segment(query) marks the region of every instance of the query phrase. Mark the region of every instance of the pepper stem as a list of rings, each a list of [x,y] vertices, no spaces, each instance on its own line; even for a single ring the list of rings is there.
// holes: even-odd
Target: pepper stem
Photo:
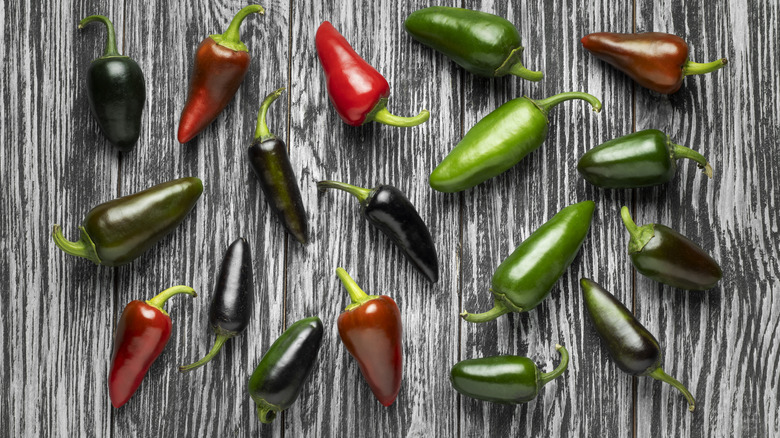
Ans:
[[[79,227],[80,233],[80,238],[78,241],[74,242],[68,240],[63,236],[61,228],[58,224],[53,225],[52,237],[55,243],[61,250],[70,255],[86,258],[99,265],[102,262],[97,253],[96,248],[90,237],[83,226]]]
[[[666,374],[660,367],[647,375],[653,378],[669,384],[679,390],[685,397],[689,405],[689,411],[694,411],[695,407],[695,399],[685,386],[680,382],[667,374]]]
[[[486,312],[474,314],[466,311],[461,312],[459,316],[468,322],[475,323],[482,323],[491,321],[503,315],[511,312],[511,309],[507,307],[504,303],[498,300],[494,300],[494,307]]]
[[[430,115],[429,111],[424,109],[417,115],[413,117],[401,117],[390,113],[384,105],[378,109],[369,113],[363,123],[374,121],[387,125],[399,127],[411,127],[419,125],[425,122],[429,119]]]
[[[555,106],[565,101],[576,99],[584,100],[591,104],[593,111],[600,112],[602,105],[600,101],[594,96],[590,94],[582,92],[563,92],[565,93],[560,93],[542,100],[532,100],[542,111],[546,115]]]
[[[341,182],[329,180],[317,182],[318,191],[323,192],[328,188],[341,190],[349,193],[355,196],[362,205],[370,196],[372,190],[355,186]]]
[[[116,41],[115,30],[113,24],[107,17],[100,15],[92,15],[81,20],[78,26],[79,29],[83,29],[88,23],[96,21],[104,23],[107,29],[107,42],[103,57],[122,56],[118,51]]]
[[[259,5],[250,5],[243,8],[235,15],[226,31],[222,34],[214,34],[210,36],[216,43],[220,45],[236,51],[242,51],[247,52],[248,50],[245,44],[240,39],[240,35],[239,30],[242,23],[247,16],[253,13],[264,14],[264,8]]]
[[[363,303],[372,299],[378,298],[378,296],[370,295],[364,292],[344,269],[339,266],[336,270],[337,275],[347,290],[351,299],[352,303],[346,307],[345,311],[348,311],[363,304]]]
[[[690,159],[696,162],[699,168],[710,178],[712,178],[713,174],[712,168],[705,157],[699,153],[693,150],[678,144],[671,143],[671,157],[676,160],[681,158]]]
[[[623,206],[621,209],[621,218],[630,235],[630,240],[628,246],[629,254],[638,252],[654,237],[654,225],[650,224],[640,227],[634,222],[627,207]]]
[[[518,62],[509,69],[509,73],[527,80],[536,82],[541,80],[544,76],[543,72],[539,71],[533,71],[528,69]]]
[[[158,309],[167,316],[167,312],[163,308],[168,299],[175,295],[184,293],[192,296],[197,298],[197,294],[194,289],[188,286],[181,285],[177,285],[164,290],[157,295],[151,299],[146,301],[146,303]]]
[[[259,110],[255,135],[255,140],[264,141],[276,137],[270,132],[266,122],[266,118],[267,112],[270,106],[282,93],[287,88],[282,87],[269,94],[263,101]]]
[[[503,76],[507,74],[512,74],[527,80],[534,81],[540,81],[545,75],[540,71],[533,71],[524,67],[521,60],[522,53],[525,48],[521,46],[513,50],[503,63],[494,71],[494,76],[499,77]]]
[[[215,342],[212,348],[208,354],[198,361],[189,365],[183,366],[179,366],[179,371],[183,373],[193,370],[200,367],[204,365],[213,359],[221,349],[225,342],[236,334],[232,333],[224,333],[217,335]]]
[[[256,400],[257,405],[256,410],[259,420],[264,424],[268,424],[272,422],[276,418],[277,412],[281,410],[280,408],[269,403],[262,399],[260,400]]]
[[[728,62],[727,58],[723,58],[712,62],[706,63],[699,63],[693,62],[689,60],[683,67],[683,76],[685,76],[710,73],[717,70],[725,66]]]
[[[567,369],[569,361],[569,356],[568,352],[565,347],[559,344],[556,344],[556,349],[561,355],[561,359],[559,364],[557,368],[550,372],[541,374],[540,381],[542,386],[546,385],[547,383],[561,375]]]

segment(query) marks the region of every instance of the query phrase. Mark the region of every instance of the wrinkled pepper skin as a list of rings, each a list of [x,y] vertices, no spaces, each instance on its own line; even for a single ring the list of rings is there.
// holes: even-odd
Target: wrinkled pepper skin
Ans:
[[[597,283],[587,278],[581,278],[580,283],[582,288],[585,307],[596,331],[610,355],[620,369],[629,374],[639,376],[648,376],[670,384],[680,391],[686,398],[689,404],[689,410],[693,411],[695,407],[695,400],[684,385],[664,372],[660,366],[662,359],[659,343],[656,339],[634,316],[629,310],[610,293]]]
[[[526,70],[521,61],[523,49],[519,32],[510,22],[502,17],[483,12],[453,7],[434,6],[412,12],[404,23],[405,29],[414,39],[442,53],[471,73],[485,77],[498,77],[510,74],[532,81],[540,81],[543,77],[543,72]]]
[[[678,159],[685,158],[695,161],[708,177],[712,178],[712,169],[706,158],[697,152],[671,142],[668,136],[659,130],[649,129],[630,134],[604,143],[585,153],[578,162],[577,169],[586,181],[596,186],[604,188],[639,188],[662,184],[671,180],[676,172]]]
[[[339,315],[338,322],[339,337],[348,351],[358,362],[360,370],[378,401],[386,407],[392,405],[399,393],[402,379],[402,327],[400,311],[394,300],[388,296],[367,295],[342,268],[337,268],[337,274],[347,290],[353,302]]]
[[[660,224],[650,224],[638,227],[631,217],[628,208],[624,206],[621,210],[621,217],[631,237],[628,246],[630,258],[639,273],[661,283],[684,290],[706,290],[715,287],[722,277],[722,270],[716,261],[698,245],[675,230]]]
[[[109,19],[99,14],[84,18],[79,24],[79,29],[84,28],[88,23],[96,21],[102,22],[107,28],[107,42],[104,55],[92,61],[87,73],[87,93],[91,111],[109,142],[122,152],[127,152],[133,149],[140,135],[141,124],[146,94],[145,83],[142,70],[134,60],[119,53],[117,48],[114,27]]]
[[[549,121],[547,115],[553,107],[566,100],[579,99],[589,102],[595,111],[600,111],[601,105],[598,99],[586,93],[576,92],[560,93],[546,99],[537,101],[524,97],[511,100],[490,113],[469,130],[464,137],[433,171],[429,178],[429,183],[432,188],[441,192],[459,192],[473,187],[508,170],[519,162],[527,155],[541,146],[547,136]]]
[[[320,191],[333,188],[345,191],[357,197],[361,206],[361,212],[366,219],[373,226],[389,237],[394,244],[399,248],[408,261],[432,283],[437,283],[439,274],[438,258],[434,242],[428,228],[413,205],[401,191],[391,185],[380,185],[372,189],[366,189],[335,181],[321,181],[317,184]]]
[[[318,317],[311,317],[295,322],[271,345],[249,379],[248,390],[251,397],[256,404],[257,416],[263,424],[272,423],[278,413],[290,407],[298,397],[303,386],[314,368],[322,342],[323,332],[323,325]]]
[[[641,86],[663,94],[672,94],[679,90],[685,76],[712,72],[725,66],[728,61],[724,58],[708,63],[695,63],[688,60],[689,50],[687,43],[681,38],[671,34],[655,32],[641,33],[615,33],[602,32],[587,35],[581,39],[582,46],[598,58],[607,62],[625,73]]]
[[[177,139],[181,144],[187,143],[212,123],[232,99],[243,81],[249,67],[250,59],[246,45],[240,39],[239,28],[244,19],[251,13],[264,14],[264,9],[258,5],[250,5],[241,9],[233,19],[225,33],[212,35],[202,41],[195,54],[192,77],[186,102],[182,112],[178,128]]]
[[[391,114],[386,107],[390,91],[388,82],[381,74],[356,53],[347,40],[328,21],[324,21],[318,29],[315,38],[317,54],[324,72],[329,99],[344,122],[351,126],[358,126],[373,121],[393,126],[404,127],[416,126],[428,120],[431,114],[426,110],[422,110],[416,117],[401,117]]]
[[[290,162],[285,143],[269,131],[266,121],[267,111],[273,101],[280,96],[285,88],[280,88],[266,97],[259,112],[255,137],[247,152],[250,164],[256,175],[268,203],[288,233],[301,243],[305,245],[308,241],[308,220],[295,173]]]
[[[542,387],[565,372],[569,362],[569,353],[562,345],[556,345],[556,349],[561,355],[560,365],[553,371],[549,373],[541,373],[535,363],[527,357],[513,356],[496,356],[464,360],[454,365],[450,372],[450,381],[454,389],[466,396],[480,400],[503,404],[516,404],[525,403],[535,399]]]
[[[171,319],[163,307],[166,301],[174,295],[182,293],[198,296],[192,288],[185,286],[174,286],[162,292],[150,300],[146,301],[134,300],[127,304],[118,322],[114,341],[114,345],[108,381],[109,394],[113,407],[118,408],[126,404],[136,391],[152,364],[162,352],[171,336],[172,324]]]
[[[481,323],[493,320],[509,312],[526,312],[538,306],[549,294],[555,284],[572,263],[587,235],[591,224],[595,205],[594,201],[584,201],[566,207],[535,231],[516,248],[514,252],[501,263],[494,273],[491,282],[491,291],[494,297],[494,307],[485,313],[473,314],[463,311],[460,316],[470,323]]]
[[[253,292],[254,288],[251,252],[249,245],[245,239],[240,238],[231,243],[223,258],[215,286],[212,300],[209,311],[209,324],[217,335],[214,345],[208,354],[198,361],[189,365],[179,367],[179,371],[184,372],[190,371],[202,366],[211,361],[221,349],[225,342],[243,332],[249,324],[252,313]]]
[[[65,239],[59,225],[54,224],[52,237],[56,245],[68,254],[89,259],[95,263],[107,266],[120,266],[131,262],[176,228],[192,209],[202,193],[203,187],[201,179],[193,177],[187,177],[156,185],[146,190],[101,204],[89,211],[80,227],[80,239],[74,243]]]

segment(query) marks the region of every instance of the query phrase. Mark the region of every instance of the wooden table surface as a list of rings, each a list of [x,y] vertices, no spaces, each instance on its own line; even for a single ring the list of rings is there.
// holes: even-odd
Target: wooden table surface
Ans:
[[[252,56],[250,71],[235,98],[213,124],[189,144],[179,145],[174,135],[186,94],[194,49],[205,35],[222,32],[243,3],[231,0],[166,1],[116,0],[5,0],[0,7],[5,30],[1,37],[0,182],[0,282],[5,285],[0,315],[0,436],[272,436],[276,437],[345,436],[780,436],[780,292],[778,188],[780,181],[780,4],[774,0],[673,1],[536,0],[443,2],[500,14],[517,25],[525,42],[524,65],[546,74],[538,84],[511,77],[492,80],[477,78],[412,39],[402,30],[405,16],[429,2],[395,1],[265,1],[266,15],[248,17],[241,32]],[[86,211],[100,203],[183,175],[201,177],[206,190],[193,212],[178,229],[135,262],[119,268],[100,267],[58,251],[49,236],[54,223],[72,240]],[[461,194],[441,194],[428,187],[427,175],[471,126],[505,101],[525,94],[536,99],[575,89],[597,95],[605,106],[598,115],[580,100],[564,103],[551,112],[549,137],[542,147],[506,173]],[[478,326],[458,319],[460,310],[487,310],[493,301],[488,290],[492,271],[521,241],[562,207],[590,198],[598,205],[591,231],[574,263],[539,308]],[[404,382],[396,404],[386,409],[376,401],[338,338],[335,321],[349,299],[334,272],[341,265],[369,292],[394,296],[400,307],[404,326]],[[586,184],[574,169],[579,155],[603,141],[647,128],[656,128],[709,157],[716,174],[709,181],[690,163],[683,163],[673,182],[655,189],[605,191]],[[389,110],[404,116],[429,108],[432,119],[419,127],[402,129],[373,124],[355,129],[342,123],[328,101],[313,37],[322,20],[331,20],[362,56],[388,78],[392,89]],[[145,74],[148,94],[141,137],[134,152],[119,154],[105,141],[88,109],[84,80],[90,61],[103,53],[106,29],[94,24],[79,32],[77,21],[97,12],[115,22],[121,51],[138,61]],[[716,73],[686,79],[682,91],[666,97],[641,88],[582,48],[578,39],[593,31],[675,32],[689,42],[692,59],[703,62],[726,56],[731,63]],[[114,327],[125,304],[176,284],[192,285],[199,298],[178,297],[167,305],[174,324],[173,337],[131,401],[118,411],[110,406],[106,384]],[[633,378],[616,369],[584,313],[578,281],[583,275],[601,282],[629,307],[662,344],[664,369],[688,386],[698,403],[692,414],[676,389],[648,378]],[[634,272],[625,253],[628,237],[618,216],[621,205],[629,205],[637,223],[663,222],[697,241],[720,261],[725,279],[708,292],[685,292],[662,286]],[[320,360],[298,401],[271,425],[260,425],[246,387],[249,376],[272,341],[293,321],[317,314],[327,327]],[[315,181],[332,178],[367,187],[388,182],[407,194],[431,229],[439,253],[441,280],[431,286],[402,259],[401,253],[360,216],[357,201],[343,193],[317,194]],[[288,237],[270,211],[245,156],[262,96],[282,85],[289,91],[270,111],[270,128],[287,142],[309,216],[312,241],[305,247]],[[493,405],[457,395],[448,382],[448,369],[461,359],[500,354],[527,355],[547,371],[559,363],[554,344],[567,345],[573,357],[567,373],[545,387],[535,401],[519,406]],[[255,279],[254,315],[246,333],[231,341],[211,364],[185,376],[175,368],[205,355],[214,340],[206,318],[216,272],[227,245],[241,235],[252,244]]]

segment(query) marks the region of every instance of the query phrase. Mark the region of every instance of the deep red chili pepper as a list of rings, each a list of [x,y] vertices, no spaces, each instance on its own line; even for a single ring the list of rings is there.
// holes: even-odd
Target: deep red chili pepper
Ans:
[[[328,21],[324,21],[317,30],[315,39],[317,53],[325,74],[328,92],[331,101],[340,117],[350,126],[357,126],[373,121],[393,126],[409,127],[418,125],[428,120],[430,115],[427,110],[423,110],[415,117],[401,117],[391,114],[386,108],[390,90],[387,80],[361,57],[355,51],[343,36]]]
[[[582,46],[598,57],[624,72],[642,86],[663,94],[670,94],[678,91],[685,76],[712,72],[723,67],[728,61],[724,58],[708,63],[698,63],[688,60],[689,48],[685,41],[676,35],[658,32],[638,33],[615,33],[601,32],[587,35],[581,39]]]
[[[152,364],[160,354],[166,345],[171,335],[172,323],[168,314],[163,308],[166,301],[174,295],[182,293],[197,296],[192,288],[185,286],[175,286],[165,290],[153,298],[145,302],[138,300],[131,301],[125,308],[118,322],[109,377],[109,393],[112,404],[116,409],[123,406],[134,394]]]
[[[340,337],[348,351],[358,362],[361,372],[377,399],[385,406],[390,406],[395,400],[400,389],[402,374],[402,353],[401,349],[402,325],[400,312],[394,300],[388,296],[367,295],[356,283],[342,267],[335,271],[349,293],[352,302],[338,318],[338,329]]]
[[[233,98],[248,71],[250,60],[247,47],[240,39],[239,28],[244,19],[251,13],[265,14],[263,7],[258,5],[249,5],[240,10],[232,20],[227,30],[222,34],[211,35],[202,41],[195,54],[193,73],[186,104],[182,112],[177,135],[178,141],[183,144],[191,140],[209,125]]]

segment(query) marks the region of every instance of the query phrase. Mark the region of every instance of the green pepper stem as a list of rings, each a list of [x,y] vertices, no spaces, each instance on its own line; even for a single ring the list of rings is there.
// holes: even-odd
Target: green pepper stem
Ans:
[[[689,411],[694,411],[695,407],[695,399],[685,386],[680,382],[667,374],[666,374],[660,367],[647,375],[653,378],[669,384],[679,390],[685,397],[689,405]]]
[[[269,94],[263,101],[259,110],[255,135],[255,140],[263,141],[276,137],[270,132],[266,122],[266,118],[267,112],[270,106],[283,92],[287,88],[282,87]]]
[[[387,125],[399,127],[411,127],[419,125],[425,122],[429,119],[430,115],[429,111],[424,109],[417,115],[413,117],[403,117],[392,114],[388,111],[386,107],[383,107],[366,117],[364,123],[374,121]]]
[[[671,143],[671,157],[676,160],[681,158],[690,159],[696,162],[699,168],[711,179],[713,175],[713,171],[711,166],[703,155],[691,149],[677,144]]]
[[[198,361],[189,365],[183,366],[179,366],[179,371],[183,373],[193,370],[200,367],[204,365],[213,359],[221,349],[225,342],[229,339],[236,335],[233,333],[222,333],[217,335],[215,342],[212,348],[207,355]]]
[[[683,67],[683,76],[702,74],[709,73],[717,70],[725,66],[728,62],[727,58],[723,58],[712,62],[706,63],[699,63],[693,62],[689,60]]]
[[[495,299],[493,308],[485,312],[476,314],[465,311],[461,312],[460,315],[465,321],[473,323],[482,323],[491,321],[503,315],[512,312],[503,302]]]
[[[633,220],[630,214],[629,208],[623,205],[620,212],[621,214],[621,218],[623,222],[629,233],[633,236],[639,232],[639,228]]]
[[[107,29],[107,42],[103,57],[122,56],[118,51],[116,41],[115,30],[113,24],[107,17],[100,15],[92,15],[81,20],[78,26],[79,29],[83,29],[88,23],[96,21],[104,23]]]
[[[539,71],[534,71],[530,70],[525,67],[520,63],[516,63],[509,69],[509,73],[527,80],[536,82],[541,80],[544,76],[543,72]]]
[[[632,254],[641,251],[644,246],[654,237],[654,224],[650,224],[639,227],[633,220],[627,207],[623,206],[621,209],[621,218],[630,235],[630,238],[628,246],[629,254]]]
[[[495,70],[494,75],[495,77],[499,77],[510,74],[532,81],[538,81],[544,78],[544,74],[540,71],[533,71],[526,68],[523,66],[521,58],[524,47],[520,46],[513,50],[501,65]]]
[[[243,8],[235,15],[226,31],[222,34],[214,34],[210,36],[216,43],[220,45],[236,51],[242,51],[247,52],[248,50],[245,44],[240,39],[240,34],[239,30],[242,23],[247,16],[253,13],[264,14],[264,8],[259,5],[250,5]]]
[[[154,297],[146,301],[147,304],[156,308],[166,315],[168,314],[163,308],[169,298],[175,295],[184,293],[197,298],[197,294],[194,289],[188,286],[181,285],[177,285],[164,290]]]
[[[594,96],[590,94],[582,92],[563,92],[541,100],[531,100],[547,115],[551,109],[557,105],[565,101],[576,99],[584,100],[591,104],[593,111],[600,112],[602,105],[600,101]]]
[[[568,352],[565,347],[559,344],[556,344],[556,350],[560,353],[561,357],[560,363],[557,368],[550,372],[541,374],[540,381],[542,386],[546,385],[547,383],[561,375],[567,369],[569,362],[569,356]]]
[[[269,403],[265,402],[265,400],[256,401],[257,405],[256,410],[259,420],[264,424],[270,424],[276,417],[277,411],[282,410],[277,407]]]
[[[370,197],[372,190],[355,186],[341,182],[329,180],[317,182],[318,191],[323,192],[327,189],[338,189],[349,193],[355,196],[359,201],[362,204]]]
[[[61,228],[58,224],[53,225],[52,237],[55,243],[61,250],[70,255],[86,258],[97,264],[101,264],[101,260],[98,255],[96,248],[93,242],[83,226],[79,227],[80,233],[80,238],[78,241],[74,242],[68,240],[63,236]]]
[[[347,306],[345,310],[348,311],[359,306],[369,300],[378,298],[378,296],[370,295],[363,291],[346,271],[345,269],[338,267],[336,270],[337,275],[348,292],[352,302]]]

